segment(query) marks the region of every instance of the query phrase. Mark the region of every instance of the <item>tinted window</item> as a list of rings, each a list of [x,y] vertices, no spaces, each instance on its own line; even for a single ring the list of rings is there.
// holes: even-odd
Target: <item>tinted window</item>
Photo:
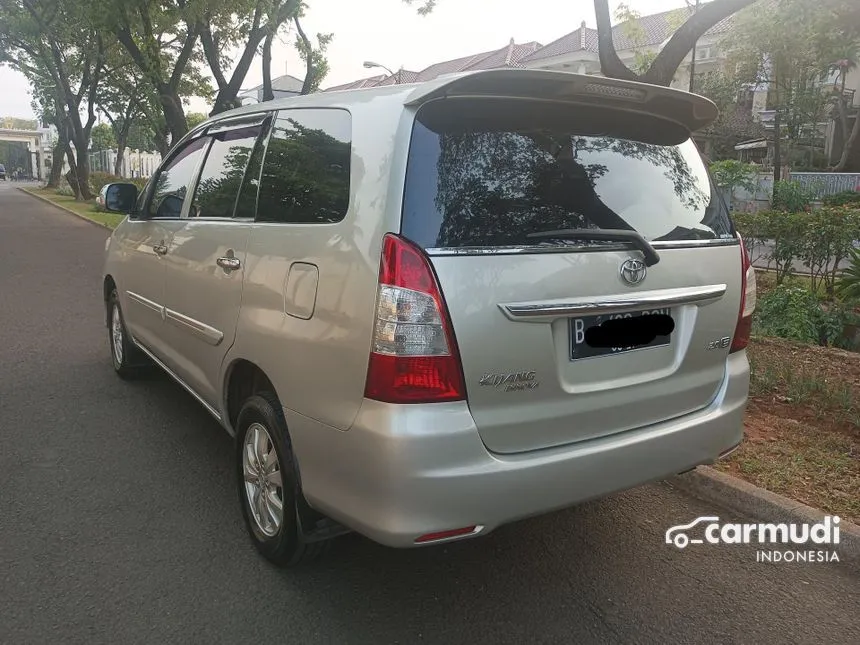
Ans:
[[[415,122],[409,154],[403,220],[403,233],[425,247],[535,246],[530,233],[572,228],[615,229],[635,230],[651,241],[722,238],[735,236],[724,205],[713,187],[699,152],[691,141],[662,143],[652,124],[646,128],[630,119],[615,122],[595,112],[595,123],[589,124],[589,115],[571,107],[534,109],[508,104],[476,111],[454,101],[424,107]]]
[[[346,214],[349,202],[349,187],[351,142],[351,117],[347,111],[333,109],[321,110],[287,110],[279,113],[267,149],[261,179],[257,215],[257,220],[296,223],[329,223],[341,221]]]
[[[218,133],[214,135],[196,188],[191,216],[205,218],[231,218],[250,158],[261,130],[260,126],[253,126]]]
[[[145,184],[143,188],[139,190],[138,198],[135,205],[134,213],[137,217],[143,212],[145,203],[149,192],[152,187],[152,179],[150,178]]]
[[[198,138],[186,144],[163,168],[159,173],[148,209],[149,217],[170,218],[176,218],[180,216],[189,185],[191,182],[198,163],[208,141],[206,138]]]
[[[242,186],[240,194],[237,200],[234,216],[238,218],[255,218],[257,199],[264,152],[266,145],[266,136],[268,132],[270,122],[268,121],[261,126],[262,134],[258,139],[251,155],[245,175],[245,180]]]

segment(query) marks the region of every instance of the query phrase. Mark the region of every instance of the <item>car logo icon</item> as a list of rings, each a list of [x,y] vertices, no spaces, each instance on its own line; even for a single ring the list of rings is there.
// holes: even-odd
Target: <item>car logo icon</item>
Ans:
[[[645,279],[647,271],[646,265],[643,261],[635,259],[627,259],[621,264],[620,271],[621,278],[627,285],[638,285]]]

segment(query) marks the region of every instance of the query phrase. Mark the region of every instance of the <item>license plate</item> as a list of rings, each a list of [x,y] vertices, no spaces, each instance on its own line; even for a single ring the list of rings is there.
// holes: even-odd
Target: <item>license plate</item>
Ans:
[[[586,336],[589,329],[600,325],[605,321],[623,318],[636,318],[647,315],[663,315],[671,317],[671,308],[666,308],[633,312],[573,318],[569,319],[570,337],[570,360],[577,360],[626,353],[639,350],[665,346],[669,344],[671,334],[658,335],[650,342],[643,344],[612,347],[592,346],[586,341]]]

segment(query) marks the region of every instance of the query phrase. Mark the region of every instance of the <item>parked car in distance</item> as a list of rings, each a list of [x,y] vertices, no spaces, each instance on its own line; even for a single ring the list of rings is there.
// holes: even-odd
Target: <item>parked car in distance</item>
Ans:
[[[7,179],[7,175],[5,165],[1,164],[0,165],[0,180],[6,181]]]
[[[705,98],[672,89],[567,73],[516,69],[459,74],[424,83],[309,95],[238,108],[200,125],[179,141],[141,192],[129,184],[110,184],[102,193],[106,210],[128,214],[107,241],[103,285],[113,369],[124,379],[155,363],[173,377],[234,437],[238,495],[248,532],[262,555],[284,566],[317,556],[331,538],[349,530],[391,547],[416,547],[485,535],[505,523],[567,507],[713,462],[739,445],[750,379],[746,352],[755,300],[755,277],[747,255],[690,134],[715,119],[716,107]]]

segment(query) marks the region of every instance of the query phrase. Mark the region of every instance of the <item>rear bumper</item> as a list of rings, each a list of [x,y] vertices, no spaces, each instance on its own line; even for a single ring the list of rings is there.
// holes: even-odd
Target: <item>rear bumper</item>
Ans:
[[[416,406],[395,406],[366,400],[350,430],[340,431],[285,409],[308,503],[332,518],[382,544],[397,547],[416,547],[415,538],[429,533],[476,525],[483,528],[473,534],[486,534],[502,524],[559,509],[666,477],[712,461],[741,442],[749,382],[749,366],[744,351],[729,356],[725,381],[713,403],[702,411],[662,424],[568,446],[513,455],[492,454],[484,447],[465,402]]]

